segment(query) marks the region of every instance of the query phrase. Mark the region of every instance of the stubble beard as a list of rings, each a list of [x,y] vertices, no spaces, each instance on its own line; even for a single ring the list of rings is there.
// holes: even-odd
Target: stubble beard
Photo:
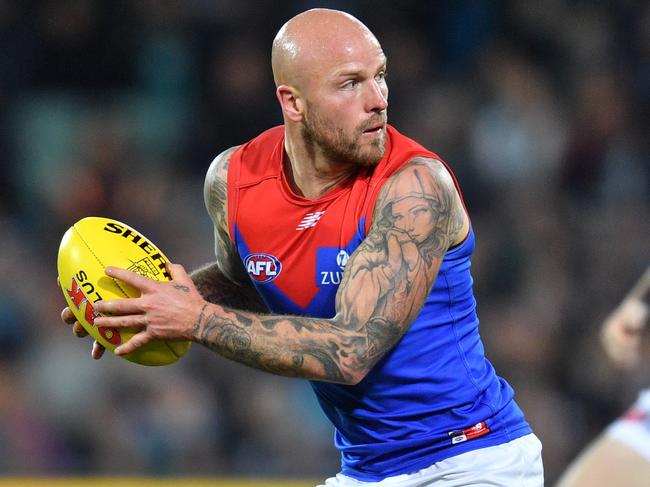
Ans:
[[[386,145],[386,130],[384,126],[380,137],[374,140],[365,148],[359,144],[364,130],[368,127],[358,127],[352,136],[347,136],[343,130],[332,123],[315,115],[305,119],[302,128],[302,135],[309,153],[313,158],[318,151],[330,161],[344,162],[361,167],[372,167],[378,164],[384,156]],[[310,113],[315,114],[314,109]]]

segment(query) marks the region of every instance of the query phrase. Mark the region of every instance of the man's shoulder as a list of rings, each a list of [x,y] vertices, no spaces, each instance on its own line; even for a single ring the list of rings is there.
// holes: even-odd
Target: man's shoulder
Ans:
[[[279,176],[281,172],[282,162],[284,151],[284,126],[276,126],[265,131],[237,148],[231,155],[230,166],[236,168],[233,177],[229,179],[236,185],[247,185],[259,180]],[[232,170],[229,174],[233,174]]]
[[[261,150],[271,150],[280,142],[284,140],[284,125],[280,125],[268,129],[248,141],[240,146],[242,151]]]
[[[427,149],[420,143],[412,138],[402,133],[392,125],[387,124],[387,131],[391,145],[393,150],[414,150],[419,151],[432,152]]]
[[[413,161],[427,159],[434,161],[442,161],[442,159],[435,153],[428,149],[418,142],[402,134],[391,125],[387,125],[387,132],[388,138],[386,154],[375,171],[375,177],[380,185],[385,183],[387,179]]]

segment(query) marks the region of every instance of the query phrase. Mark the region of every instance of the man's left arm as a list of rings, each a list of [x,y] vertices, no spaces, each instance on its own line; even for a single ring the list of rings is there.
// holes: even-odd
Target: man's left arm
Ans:
[[[223,356],[258,369],[281,375],[348,384],[360,382],[379,359],[400,339],[419,312],[435,280],[443,258],[449,247],[462,240],[468,229],[468,220],[450,174],[439,161],[417,157],[387,181],[376,202],[372,225],[366,238],[350,258],[337,294],[335,315],[332,319],[270,315],[238,310],[206,302],[193,287],[191,280],[180,265],[170,265],[172,282],[155,283],[121,269],[108,269],[107,273],[141,289],[142,297],[134,299],[102,301],[100,312],[114,315],[96,319],[97,326],[129,326],[141,328],[141,332],[118,349],[118,353],[129,353],[139,346],[153,339],[191,339]]]

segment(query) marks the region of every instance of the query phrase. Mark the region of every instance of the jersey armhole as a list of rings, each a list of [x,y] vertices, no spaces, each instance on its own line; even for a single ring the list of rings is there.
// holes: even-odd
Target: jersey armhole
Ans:
[[[235,231],[239,192],[238,189],[238,184],[240,179],[241,165],[241,155],[242,147],[239,147],[231,156],[227,172],[227,210],[229,237],[232,243],[236,246],[236,238]]]
[[[454,173],[449,166],[443,159],[437,158],[436,160],[440,161],[443,165],[452,178],[455,187],[458,194],[460,198],[463,209],[468,220],[468,229],[466,234],[460,242],[450,247],[448,250],[451,250],[459,247],[463,245],[468,239],[472,230],[472,221],[459,183]]]

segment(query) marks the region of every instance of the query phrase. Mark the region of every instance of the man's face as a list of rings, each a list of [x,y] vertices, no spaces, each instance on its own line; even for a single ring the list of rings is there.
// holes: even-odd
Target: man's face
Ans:
[[[386,138],[387,102],[388,90],[385,77],[386,71],[386,59],[380,47],[376,42],[372,43],[366,39],[362,39],[345,49],[337,56],[332,55],[332,59],[324,59],[321,67],[315,71],[310,81],[309,92],[306,98],[306,108],[303,122],[302,133],[306,143],[322,153],[334,162],[341,162],[364,166],[375,166],[383,157],[386,146]]]

